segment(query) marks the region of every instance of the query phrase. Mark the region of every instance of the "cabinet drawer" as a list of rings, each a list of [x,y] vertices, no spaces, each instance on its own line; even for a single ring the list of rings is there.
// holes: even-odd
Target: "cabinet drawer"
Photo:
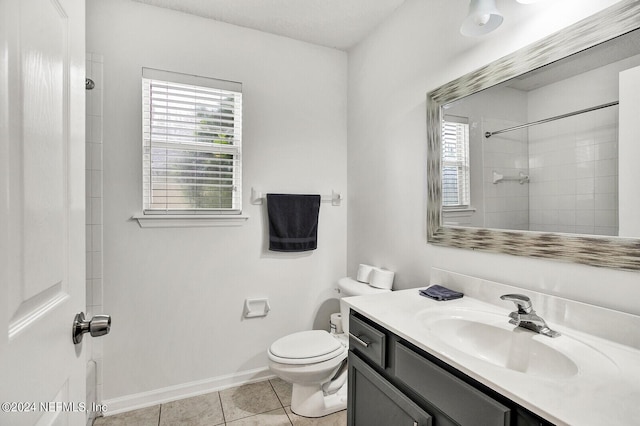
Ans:
[[[386,338],[385,334],[351,314],[349,320],[349,348],[371,361],[382,368],[386,367],[385,351],[386,347]]]
[[[453,420],[463,426],[473,426],[481,424],[485,426],[508,426],[510,422],[510,409],[429,361],[406,346],[398,342],[395,346],[395,376],[433,405]]]

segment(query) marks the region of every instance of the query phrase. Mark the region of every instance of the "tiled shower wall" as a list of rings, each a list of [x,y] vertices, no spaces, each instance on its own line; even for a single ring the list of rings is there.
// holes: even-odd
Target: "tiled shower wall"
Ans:
[[[529,128],[530,204],[530,230],[618,236],[618,213],[619,209],[618,188],[618,124],[619,106],[613,106],[534,126]],[[528,114],[530,122],[619,100],[619,72],[640,64],[640,55],[603,66],[529,92]]]
[[[529,128],[530,173],[531,177],[530,192],[530,230],[618,236],[618,106],[600,110]]]
[[[501,146],[500,137],[512,138],[514,143],[521,140],[528,140],[528,173],[530,177],[528,202],[529,230],[536,231],[605,235],[618,235],[618,214],[619,210],[618,187],[618,107],[614,106],[530,127],[519,135],[515,132],[498,135],[483,141],[485,204],[485,227],[501,227],[512,210],[517,210],[525,205],[517,191],[517,183],[490,185],[491,169],[498,166],[508,168],[505,158],[511,150],[507,145]],[[527,92],[527,122],[533,122],[573,111],[577,111],[617,100],[619,96],[618,72],[640,64],[640,55],[594,69],[587,69],[584,73]],[[517,198],[503,199],[501,191]],[[511,223],[508,227],[514,229],[528,229]],[[491,120],[485,119],[485,126]]]
[[[102,103],[103,97],[103,56],[93,53],[86,53],[86,77],[94,81],[95,85],[94,89],[86,91],[86,160],[85,164],[86,182],[86,296],[87,319],[97,314],[102,314],[103,304],[103,259],[102,239],[103,231],[102,211],[103,141],[102,133],[103,119]],[[100,403],[102,399],[102,365],[103,355],[101,338],[85,338],[83,342],[84,348],[87,352],[87,404]],[[96,413],[88,412],[88,424],[90,424]]]
[[[485,227],[496,228],[603,235],[618,235],[618,143],[617,139],[618,117],[618,107],[613,107],[508,133],[493,136],[483,141],[483,164]],[[493,170],[508,177],[516,177],[520,171],[530,176],[530,182],[521,184],[517,181],[492,182]],[[520,124],[503,120],[485,119],[483,125],[488,130],[502,129]]]
[[[524,230],[529,230],[529,183],[510,180],[521,173],[529,175],[527,133],[526,129],[519,130],[495,135],[488,138],[482,138],[484,201],[484,226],[490,228]],[[523,124],[523,123],[497,119],[483,119],[483,131],[494,131],[508,128]],[[493,176],[494,171],[504,176],[505,179],[494,183]]]

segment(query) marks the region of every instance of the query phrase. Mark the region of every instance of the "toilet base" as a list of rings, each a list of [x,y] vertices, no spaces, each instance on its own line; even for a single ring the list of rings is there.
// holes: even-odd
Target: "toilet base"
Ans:
[[[347,408],[347,381],[334,393],[326,395],[320,386],[293,384],[291,406],[292,412],[300,416],[316,418],[328,415]]]

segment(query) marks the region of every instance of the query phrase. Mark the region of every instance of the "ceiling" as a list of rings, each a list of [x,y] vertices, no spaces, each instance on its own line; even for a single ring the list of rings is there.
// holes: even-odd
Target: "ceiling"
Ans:
[[[133,0],[138,2],[179,11],[236,25],[292,38],[328,47],[347,50],[363,39],[379,24],[406,0]]]

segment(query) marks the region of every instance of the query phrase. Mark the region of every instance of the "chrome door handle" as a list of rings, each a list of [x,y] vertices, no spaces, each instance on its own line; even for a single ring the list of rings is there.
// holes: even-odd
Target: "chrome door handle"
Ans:
[[[89,332],[92,337],[96,337],[108,334],[110,332],[111,322],[111,317],[108,315],[95,315],[90,321],[86,321],[84,312],[79,312],[74,318],[72,334],[73,343],[78,344],[82,341],[84,333]]]
[[[370,347],[368,346],[372,343],[361,339],[359,336],[355,336],[354,334],[350,333],[349,332],[349,336],[355,340],[356,342],[365,347]]]

